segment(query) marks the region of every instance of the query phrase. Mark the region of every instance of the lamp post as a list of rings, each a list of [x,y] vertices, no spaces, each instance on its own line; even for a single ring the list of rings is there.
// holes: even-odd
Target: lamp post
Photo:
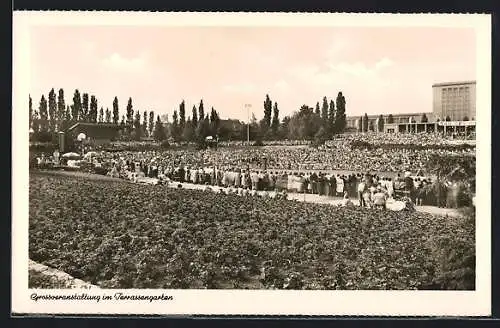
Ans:
[[[250,141],[250,124],[249,109],[251,108],[251,104],[245,104],[244,106],[247,112],[247,142],[249,145]]]

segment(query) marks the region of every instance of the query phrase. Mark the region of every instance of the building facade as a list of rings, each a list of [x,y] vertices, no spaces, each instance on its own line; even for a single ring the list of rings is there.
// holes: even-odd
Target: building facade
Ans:
[[[474,121],[476,116],[476,81],[465,81],[463,82],[459,82],[437,83],[432,86],[433,92],[433,113],[435,117],[441,121]]]
[[[382,114],[382,117],[384,121],[384,125],[391,124],[402,124],[419,123],[426,118],[428,122],[434,122],[435,118],[432,112],[422,112],[418,113],[392,114]],[[347,130],[354,131],[360,131],[360,127],[365,116],[351,116],[346,118],[346,126]],[[368,131],[372,126],[375,132],[377,129],[381,114],[377,115],[368,115]]]

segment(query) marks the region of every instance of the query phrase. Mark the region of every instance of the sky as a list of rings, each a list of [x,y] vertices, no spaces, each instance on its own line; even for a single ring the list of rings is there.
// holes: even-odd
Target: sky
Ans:
[[[128,97],[132,98],[134,109],[171,115],[183,99],[186,104],[186,116],[203,99],[205,111],[215,108],[222,118],[248,119],[245,104],[251,104],[250,112],[260,119],[263,115],[263,103],[267,93],[273,102],[277,102],[281,118],[290,115],[304,104],[313,107],[326,96],[330,101],[341,91],[346,99],[346,115],[432,112],[432,83],[476,79],[476,43],[474,30],[465,28],[405,27],[176,27],[59,26],[49,27],[35,27],[31,32],[30,50],[31,70],[30,94],[36,110],[42,94],[47,95],[51,88],[64,88],[66,104],[70,104],[75,89],[97,97],[99,107],[112,109],[113,98],[118,96],[120,115],[124,114]]]

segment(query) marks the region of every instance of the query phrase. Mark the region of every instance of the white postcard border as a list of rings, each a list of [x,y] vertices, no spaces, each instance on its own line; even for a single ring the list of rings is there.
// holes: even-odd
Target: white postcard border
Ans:
[[[300,315],[378,315],[407,316],[485,316],[491,313],[491,90],[491,19],[490,15],[445,14],[425,14],[399,15],[391,14],[229,13],[91,12],[60,12],[52,11],[38,12],[18,11],[13,14],[13,98],[12,119],[13,123],[12,184],[12,313],[89,314],[225,314]],[[28,290],[28,125],[27,97],[30,83],[30,29],[43,25],[102,26],[177,26],[181,25],[212,26],[326,26],[447,27],[451,28],[464,27],[475,29],[477,44],[477,162],[476,291],[282,291],[260,290],[43,290]],[[33,293],[67,295],[86,293],[90,295],[113,295],[117,292],[145,295],[168,295],[174,298],[168,301],[34,301],[30,298]]]

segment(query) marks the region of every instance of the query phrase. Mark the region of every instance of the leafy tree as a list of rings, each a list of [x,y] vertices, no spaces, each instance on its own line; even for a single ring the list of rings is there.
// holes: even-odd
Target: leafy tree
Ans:
[[[307,105],[303,105],[298,112],[295,112],[290,119],[288,126],[288,139],[313,139],[318,130],[322,126],[322,122],[320,116],[316,115],[313,108],[311,108]]]
[[[317,102],[316,105],[315,109],[315,113],[318,115],[320,115],[320,109],[319,102]]]
[[[180,104],[179,107],[179,127],[180,131],[184,131],[185,124],[186,120],[185,105],[184,99]]]
[[[318,131],[315,133],[314,138],[317,144],[321,144],[325,142],[327,140],[328,136],[327,130],[325,129],[324,125],[321,125]]]
[[[134,120],[133,125],[134,123],[134,136],[135,140],[140,140],[142,134],[141,123],[141,116],[139,110],[137,110],[135,114]]]
[[[446,116],[445,120],[447,121],[451,121],[451,120],[450,116]]]
[[[279,137],[282,138],[287,138],[287,137],[289,134],[289,124],[291,119],[289,116],[285,116],[282,120],[282,121],[279,128]]]
[[[88,115],[87,121],[94,123],[98,122],[97,121],[98,113],[98,105],[96,97],[93,95],[92,94],[90,101],[90,109]]]
[[[160,117],[158,114],[153,135],[154,139],[158,141],[162,141],[166,139],[166,135],[165,132],[164,127],[160,119]],[[174,115],[177,116],[176,112],[174,112]]]
[[[57,124],[57,108],[56,95],[54,89],[51,89],[48,96],[48,103],[49,123],[49,129],[51,132],[55,132]]]
[[[82,105],[81,120],[87,122],[89,121],[89,101],[88,94],[86,93],[84,93],[82,97]]]
[[[134,122],[134,112],[133,107],[132,100],[133,99],[129,98],[128,103],[126,109],[126,124],[130,131],[132,130]]]
[[[149,135],[151,136],[153,135],[155,123],[154,118],[154,111],[150,111],[149,114]]]
[[[118,100],[116,96],[115,97],[113,103],[113,122],[114,124],[118,124],[119,120],[119,113]]]
[[[29,128],[32,128],[33,118],[33,114],[32,99],[30,94],[29,97]]]
[[[63,121],[67,120],[66,119],[65,116],[65,112],[66,108],[64,96],[64,91],[61,87],[58,92],[57,106],[57,110],[58,114],[57,114],[59,125],[59,129],[60,131],[63,125]]]
[[[203,120],[199,119],[198,126],[195,132],[197,142],[199,143],[203,143],[205,139],[208,135],[210,131],[210,121],[208,113],[204,118]]]
[[[394,123],[394,119],[392,114],[389,114],[387,119],[387,123],[389,124],[393,124]]]
[[[279,119],[279,111],[278,106],[276,101],[274,104],[273,113],[273,117],[271,125],[273,136],[277,137],[278,135],[280,122]]]
[[[380,115],[378,119],[378,132],[384,132],[384,119],[383,115]]]
[[[205,116],[204,111],[203,99],[202,101],[201,99],[200,104],[198,110],[199,114],[198,117],[199,121],[198,124],[200,124],[201,120],[202,122]]]
[[[179,128],[178,115],[176,109],[173,114],[172,130],[171,132],[172,136],[176,141],[179,140],[180,135],[179,134]]]
[[[335,127],[336,133],[343,133],[345,129],[346,125],[346,120],[345,105],[346,103],[345,98],[342,93],[343,92],[339,92],[336,101],[336,106],[337,110],[336,114]]]
[[[104,123],[104,111],[103,107],[101,107],[99,113],[98,122],[100,123]]]
[[[47,132],[48,130],[48,117],[47,106],[47,102],[44,96],[45,95],[42,95],[39,106],[40,124],[40,131],[43,132]]]
[[[421,118],[421,123],[427,123],[428,121],[428,119],[425,113],[424,112]]]
[[[362,121],[363,127],[363,132],[367,132],[368,130],[368,122],[369,120],[367,114],[365,113],[363,117],[363,123]]]
[[[182,138],[186,141],[192,141],[194,137],[194,128],[193,123],[190,117],[189,116],[184,127]]]
[[[111,112],[108,107],[107,109],[106,107],[105,118],[105,122],[107,123],[111,123],[112,121]]]
[[[193,105],[192,114],[192,122],[194,128],[195,126],[195,129],[198,125],[198,117],[197,110],[195,105]]]
[[[125,115],[122,115],[122,120],[121,118],[120,126],[122,129],[126,128],[126,122]]]
[[[143,136],[147,136],[148,126],[147,121],[148,115],[147,111],[144,111],[143,114],[143,119],[142,130],[142,134]]]
[[[73,122],[78,122],[76,121],[82,120],[82,103],[80,94],[78,89],[76,89],[74,93],[73,100],[73,104],[71,109],[72,113],[72,118]]]
[[[209,127],[210,133],[211,135],[215,136],[218,134],[219,124],[220,122],[218,114],[216,110],[212,107],[211,109],[210,120],[210,129]]]
[[[335,107],[335,102],[332,100],[330,100],[328,115],[328,127],[329,127],[328,131],[330,135],[332,135],[336,133],[335,128],[336,110]]]
[[[69,107],[67,104],[66,109],[63,122],[61,129],[62,130],[66,130],[68,128],[71,121],[71,112],[70,105]]]

